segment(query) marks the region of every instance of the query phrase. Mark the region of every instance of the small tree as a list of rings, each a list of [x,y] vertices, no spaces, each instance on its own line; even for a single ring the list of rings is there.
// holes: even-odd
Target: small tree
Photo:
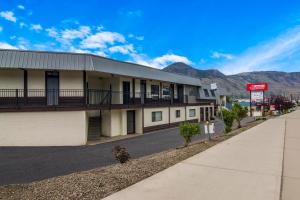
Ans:
[[[188,123],[182,123],[180,126],[180,135],[184,138],[185,142],[185,145],[184,145],[186,148],[191,141],[192,137],[196,135],[201,134],[200,128],[198,124]]]
[[[225,132],[227,133],[231,131],[232,130],[232,126],[234,121],[234,114],[232,113],[233,112],[225,109],[222,109],[223,118],[225,126]]]
[[[238,128],[241,128],[241,120],[246,117],[247,117],[248,111],[247,107],[244,107],[242,106],[238,103],[234,103],[233,107],[232,108],[232,112],[234,116],[234,118],[238,123]]]

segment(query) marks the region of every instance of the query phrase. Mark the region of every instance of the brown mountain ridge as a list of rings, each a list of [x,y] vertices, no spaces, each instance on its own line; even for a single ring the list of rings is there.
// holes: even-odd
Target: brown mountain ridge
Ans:
[[[184,63],[178,62],[179,63],[174,63],[164,68],[163,71],[165,71],[180,74],[198,78],[205,84],[216,83],[221,92],[227,95],[230,95],[242,97],[248,96],[245,87],[247,83],[254,83],[267,82],[269,85],[269,94],[282,95],[289,95],[300,96],[300,72],[289,72],[291,73],[276,71],[258,71],[242,73],[237,74],[233,75],[225,75],[219,71],[215,69],[202,70],[194,68]]]

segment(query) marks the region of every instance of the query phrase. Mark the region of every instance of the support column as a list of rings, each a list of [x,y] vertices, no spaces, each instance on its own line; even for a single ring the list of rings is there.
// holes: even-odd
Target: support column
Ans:
[[[132,95],[133,101],[135,104],[135,78],[133,78],[132,81],[132,90],[133,94]]]
[[[86,75],[86,71],[83,71],[83,89],[84,95],[83,93],[84,97],[84,104],[87,105],[88,104],[88,100],[87,95],[88,97],[87,92],[87,88]]]
[[[28,90],[28,71],[26,70],[24,70],[24,86],[23,84],[24,88],[24,95],[25,101],[27,104]]]

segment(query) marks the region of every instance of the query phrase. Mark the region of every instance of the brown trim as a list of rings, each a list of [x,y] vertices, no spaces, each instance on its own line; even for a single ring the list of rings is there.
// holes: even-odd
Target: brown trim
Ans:
[[[177,122],[172,123],[168,124],[165,124],[153,126],[145,127],[143,128],[143,132],[145,133],[158,130],[174,127],[176,127],[180,125],[181,123],[186,122],[194,123],[198,123],[198,119],[192,119],[194,120],[189,120]]]
[[[144,104],[146,105],[138,104],[127,104],[129,105],[118,104],[88,105],[84,105],[84,97],[59,97],[60,104],[53,106],[47,106],[47,97],[28,97],[28,105],[23,105],[24,99],[20,97],[18,98],[19,104],[17,108],[15,104],[8,105],[7,107],[4,106],[0,107],[0,112],[12,112],[35,111],[39,111],[68,110],[72,110],[74,111],[79,110],[108,109],[122,109],[149,108],[172,107],[185,107],[185,119],[187,119],[187,111],[186,106],[199,106],[204,105],[200,103],[192,104],[174,104],[170,105],[160,104]],[[16,101],[14,97],[5,97],[5,100],[9,101],[14,102]],[[205,104],[206,107],[211,105]],[[62,102],[65,105],[61,105]]]
[[[142,131],[144,134],[144,107],[142,107]]]
[[[28,96],[28,71],[26,70],[24,70],[24,79],[23,77],[24,81],[24,97],[27,98]]]
[[[159,96],[161,100],[162,97],[162,82],[160,82],[159,89]]]
[[[87,101],[87,88],[86,75],[86,71],[83,71],[83,83],[84,97],[86,103]]]
[[[135,78],[133,78],[132,81],[132,89],[133,93],[132,98],[135,99]]]

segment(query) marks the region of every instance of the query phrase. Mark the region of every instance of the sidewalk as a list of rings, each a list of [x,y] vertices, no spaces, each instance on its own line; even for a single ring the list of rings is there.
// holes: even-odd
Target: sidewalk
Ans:
[[[300,200],[300,110],[295,112],[294,112],[285,116],[286,120],[286,128],[285,143],[283,173],[282,200]]]
[[[201,153],[175,165],[157,174],[127,188],[104,199],[107,200],[154,200],[170,200],[192,199],[219,200],[279,200],[280,197],[284,149],[285,117],[271,119],[267,121]],[[289,168],[294,169],[294,173],[291,175],[285,171],[283,190],[283,195],[287,200],[292,199],[288,196],[291,192],[297,192],[294,178],[290,180],[295,174],[299,176],[300,163],[293,162],[293,165],[286,165],[285,169],[292,172]],[[287,129],[292,133],[287,136],[292,136],[296,129],[297,125],[300,129],[300,121],[294,120],[286,122],[293,127]],[[295,149],[287,155],[286,162],[288,162],[296,156]],[[300,110],[287,116],[300,117]],[[290,142],[287,142],[287,146],[297,145],[294,140]],[[297,149],[300,150],[300,145]]]

